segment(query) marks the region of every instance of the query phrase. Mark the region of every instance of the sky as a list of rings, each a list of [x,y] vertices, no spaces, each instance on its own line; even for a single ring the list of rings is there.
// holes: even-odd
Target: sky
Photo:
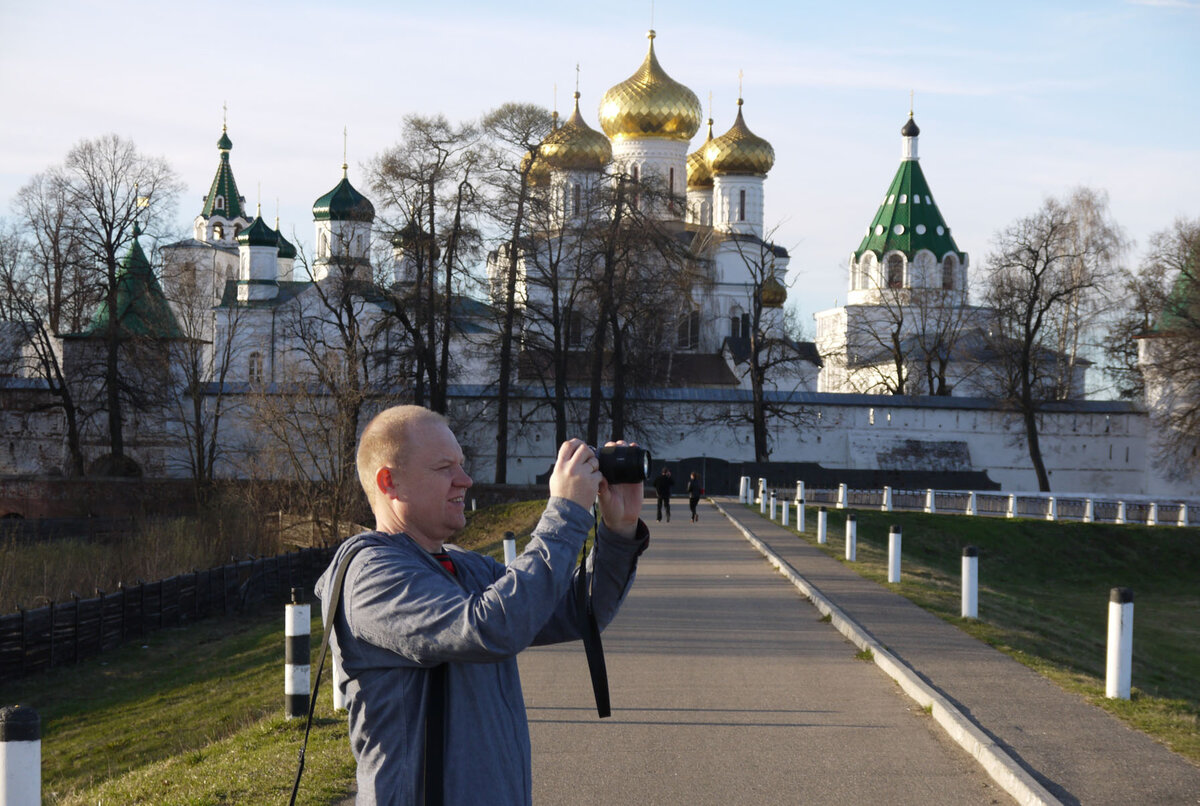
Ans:
[[[77,142],[112,132],[134,141],[143,153],[167,158],[187,187],[179,202],[179,237],[187,236],[218,165],[217,139],[227,118],[233,170],[242,194],[294,242],[312,247],[312,202],[340,181],[344,136],[352,183],[365,192],[364,164],[400,139],[401,121],[412,113],[469,121],[508,101],[534,102],[569,113],[577,66],[582,114],[594,129],[602,93],[632,75],[645,56],[647,29],[656,29],[655,51],[665,71],[711,106],[718,137],[733,124],[741,70],[746,124],[775,148],[776,162],[765,183],[765,226],[790,253],[789,302],[812,337],[812,314],[846,301],[849,255],[857,246],[901,160],[901,129],[912,106],[920,130],[919,157],[939,209],[975,272],[984,264],[998,230],[1038,210],[1044,200],[1084,185],[1109,193],[1111,215],[1134,244],[1126,261],[1136,267],[1152,233],[1164,230],[1178,217],[1200,218],[1200,0],[1095,0],[1091,2],[873,2],[613,0],[605,4],[526,1],[520,3],[384,0],[242,2],[235,5],[0,0],[0,78],[6,94],[0,136],[0,217],[11,217],[14,195],[32,176],[60,162]]]

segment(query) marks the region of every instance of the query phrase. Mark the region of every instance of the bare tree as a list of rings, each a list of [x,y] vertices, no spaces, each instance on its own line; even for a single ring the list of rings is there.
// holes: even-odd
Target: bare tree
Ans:
[[[1141,347],[1147,401],[1154,423],[1164,436],[1160,441],[1160,454],[1157,458],[1173,477],[1195,477],[1200,462],[1200,389],[1200,304],[1200,220],[1180,219],[1169,229],[1154,235],[1140,273],[1149,313],[1144,314],[1147,325],[1141,336]]]
[[[9,339],[0,355],[5,364],[0,369],[0,373],[42,379],[54,406],[62,411],[66,429],[68,460],[65,468],[68,475],[81,476],[85,471],[81,440],[82,421],[85,417],[65,374],[55,332],[50,323],[49,312],[53,307],[46,294],[53,294],[53,286],[47,287],[40,263],[18,230],[14,227],[0,231],[0,322],[7,323],[7,329],[0,337]]]
[[[1063,352],[1079,342],[1084,323],[1074,318],[1078,312],[1094,310],[1111,279],[1114,262],[1112,248],[1119,239],[1098,231],[1112,223],[1094,207],[1073,204],[1074,196],[1066,202],[1048,198],[1039,211],[1010,225],[996,236],[994,253],[986,260],[984,298],[995,313],[987,344],[994,360],[989,381],[997,396],[1008,403],[1022,418],[1028,450],[1041,491],[1050,491],[1050,482],[1041,453],[1038,430],[1038,414],[1046,403],[1082,394],[1077,357]]]
[[[499,252],[505,259],[500,331],[497,407],[497,429],[495,467],[495,483],[502,484],[507,482],[510,385],[512,380],[517,317],[517,294],[518,266],[523,234],[527,226],[527,214],[532,186],[532,174],[539,161],[541,144],[551,129],[551,116],[545,109],[531,104],[507,103],[483,116],[482,127],[494,146],[491,175],[495,204],[491,206],[493,219],[505,230],[504,248]]]
[[[371,185],[376,198],[381,201],[385,225],[396,243],[406,243],[404,279],[394,284],[381,277],[380,292],[389,299],[387,310],[406,334],[413,367],[413,401],[441,412],[446,412],[456,298],[465,286],[467,270],[479,252],[480,236],[476,222],[479,198],[475,185],[479,161],[477,128],[471,124],[452,125],[443,117],[427,118],[411,114],[404,120],[402,142],[374,159],[370,167]]]
[[[61,193],[71,227],[71,243],[83,260],[98,271],[103,302],[103,327],[104,361],[101,385],[107,413],[111,471],[125,471],[124,405],[137,407],[146,390],[129,381],[122,370],[122,346],[129,334],[122,329],[118,280],[121,258],[133,244],[138,226],[149,233],[171,222],[181,183],[165,160],[141,154],[133,143],[111,134],[92,140],[83,140],[71,149],[61,167],[50,169],[55,193]]]

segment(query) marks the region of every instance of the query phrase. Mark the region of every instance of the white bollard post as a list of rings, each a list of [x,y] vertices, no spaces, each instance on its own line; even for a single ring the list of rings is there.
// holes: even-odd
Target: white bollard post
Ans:
[[[310,628],[311,618],[310,605],[303,603],[303,589],[291,588],[291,603],[285,606],[285,718],[306,718],[309,704],[310,678]]]
[[[838,509],[844,509],[848,504],[848,492],[846,483],[839,484],[837,506]]]
[[[1180,511],[1177,524],[1178,526],[1185,527],[1189,526],[1189,520],[1188,505],[1184,502],[1180,507]]]
[[[1057,505],[1055,496],[1051,496],[1048,500],[1046,519],[1049,521],[1057,521]]]
[[[1114,522],[1117,524],[1125,524],[1126,520],[1126,505],[1124,501],[1119,501],[1117,507],[1117,514]]]
[[[767,496],[761,493],[758,498],[759,510],[760,514],[765,514],[767,506]]]
[[[741,504],[748,504],[752,503],[752,481],[750,476],[742,476],[740,481],[739,500]]]
[[[924,511],[927,513],[936,513],[935,492],[933,489],[927,489],[925,507]]]
[[[881,511],[888,512],[892,512],[892,491],[890,486],[884,486],[883,491],[883,499],[881,507]]]
[[[856,561],[856,515],[850,513],[847,517],[845,525],[845,559],[848,561]]]
[[[1016,494],[1010,494],[1007,507],[1007,513],[1006,517],[1011,519],[1016,517],[1017,511]]]
[[[345,712],[349,709],[346,704],[344,695],[341,688],[341,683],[345,676],[336,653],[330,653],[331,661],[332,682],[331,686],[332,692],[332,705],[335,712]]]
[[[786,527],[789,525],[789,503],[785,498],[782,502],[781,524]]]
[[[1083,523],[1091,523],[1094,519],[1094,502],[1090,497],[1085,500],[1085,507],[1083,517]]]
[[[1133,591],[1129,588],[1113,588],[1110,592],[1106,672],[1106,697],[1130,700],[1131,686],[1132,635],[1133,621]]]
[[[889,530],[888,557],[888,583],[899,583],[901,574],[901,544],[902,540],[901,527],[898,525],[892,525]]]
[[[773,523],[776,519],[776,495],[774,490],[770,491],[769,514],[769,518]]]
[[[974,516],[977,514],[976,509],[977,505],[976,492],[972,490],[969,494],[965,514],[969,516]]]
[[[758,480],[757,501],[760,502],[765,498],[767,487],[767,483],[766,479],[760,477]]]
[[[471,508],[472,512],[477,511],[477,501],[474,497],[471,500]]]
[[[506,566],[511,564],[517,556],[515,534],[511,531],[505,531],[503,541],[504,560]]]
[[[796,481],[796,487],[795,500],[798,505],[803,505],[805,498],[805,485],[803,481]]]
[[[967,546],[963,549],[961,565],[961,616],[965,618],[978,619],[978,549],[973,546]]]
[[[817,528],[817,536],[818,544],[823,545],[827,543],[827,522],[828,514],[826,506],[821,506],[818,511]]]
[[[1147,526],[1153,526],[1157,525],[1158,518],[1157,515],[1157,502],[1151,502],[1149,508],[1147,518]]]
[[[805,514],[805,508],[802,501],[798,501],[796,504],[796,528],[798,532],[803,533],[806,527]]]
[[[0,708],[0,804],[7,806],[38,806],[42,803],[41,790],[41,756],[40,717],[34,709],[26,706],[17,705]]]

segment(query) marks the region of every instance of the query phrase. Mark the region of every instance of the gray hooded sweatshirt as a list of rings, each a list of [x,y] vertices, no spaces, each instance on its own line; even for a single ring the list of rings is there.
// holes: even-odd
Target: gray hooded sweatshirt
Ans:
[[[574,586],[588,582],[578,570],[578,556],[594,520],[590,511],[564,498],[552,497],[524,553],[507,567],[487,557],[447,544],[458,577],[452,575],[407,535],[367,532],[346,540],[316,585],[326,629],[334,623],[331,645],[345,675],[340,685],[348,707],[351,748],[357,760],[358,805],[423,803],[424,735],[430,668],[446,663],[444,795],[446,804],[530,804],[532,800],[530,739],[516,656],[524,647],[579,639],[580,620]],[[637,558],[648,542],[647,528],[639,521],[637,538],[625,539],[600,526],[598,545],[588,558],[595,615],[601,629],[611,621],[633,581]],[[337,614],[328,613],[329,589],[340,559],[352,545],[368,545],[351,560]]]

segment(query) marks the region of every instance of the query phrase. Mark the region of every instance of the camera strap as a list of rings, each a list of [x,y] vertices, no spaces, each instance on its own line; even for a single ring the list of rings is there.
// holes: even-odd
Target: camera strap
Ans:
[[[599,718],[605,718],[611,715],[609,686],[599,627],[595,615],[592,596],[592,575],[586,570],[587,556],[586,551],[580,561],[580,571],[582,578],[577,588],[577,603],[581,621],[580,630],[584,646]],[[595,541],[593,545],[593,553],[598,547],[599,534],[598,520],[595,529]]]

